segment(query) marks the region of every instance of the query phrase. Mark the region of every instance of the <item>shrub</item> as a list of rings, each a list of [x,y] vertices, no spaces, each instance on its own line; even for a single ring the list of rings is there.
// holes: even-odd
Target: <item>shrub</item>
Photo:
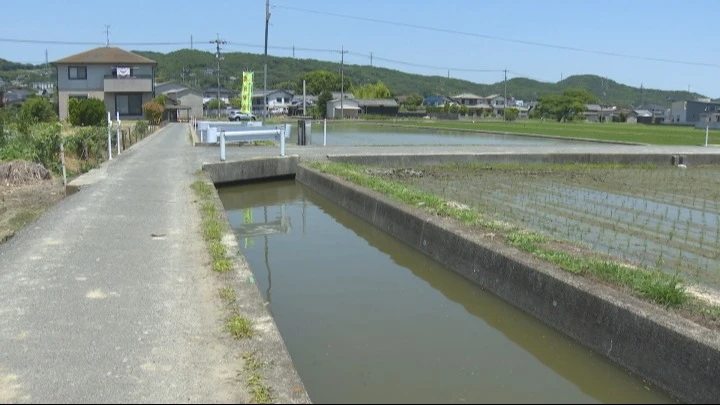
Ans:
[[[134,126],[133,132],[137,135],[143,136],[147,134],[148,133],[149,125],[148,121],[140,120],[142,121],[137,121]]]
[[[52,105],[49,100],[41,97],[32,97],[24,102],[21,108],[21,116],[31,119],[34,122],[52,122],[58,120]]]
[[[102,100],[91,98],[86,99],[69,99],[69,120],[72,125],[79,126],[107,126],[107,115],[104,102]]]
[[[164,106],[154,101],[150,101],[145,103],[142,107],[144,115],[148,121],[154,124],[159,124],[162,118],[162,115],[164,111]]]
[[[66,149],[75,155],[79,159],[86,161],[95,156],[97,161],[105,150],[107,143],[106,129],[102,127],[85,127],[79,129],[73,134],[65,138],[65,145]]]

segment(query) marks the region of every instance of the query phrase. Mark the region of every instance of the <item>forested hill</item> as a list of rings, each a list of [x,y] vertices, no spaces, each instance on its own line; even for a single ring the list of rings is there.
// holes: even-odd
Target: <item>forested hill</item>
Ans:
[[[670,101],[692,99],[702,95],[685,91],[671,91],[639,88],[625,85],[593,75],[580,75],[569,77],[557,83],[542,82],[525,78],[514,78],[507,81],[507,93],[518,99],[531,100],[546,94],[560,93],[566,89],[576,87],[588,89],[604,103],[622,106],[633,106],[641,104],[654,104],[669,105]],[[360,85],[381,80],[396,95],[406,95],[416,93],[427,95],[452,95],[468,92],[483,96],[504,93],[504,84],[502,80],[492,84],[484,84],[438,76],[425,76],[385,68],[345,64],[346,84]],[[157,61],[159,66],[159,80],[183,81],[183,69],[186,82],[197,83],[197,88],[216,87],[217,79],[213,72],[216,65],[214,53],[184,49],[165,54],[146,51],[132,51]],[[300,73],[321,70],[339,72],[341,64],[316,60],[268,56],[268,88],[292,88],[296,86],[297,78]],[[225,53],[221,68],[221,86],[238,88],[239,80],[233,82],[228,79],[232,76],[240,78],[242,71],[254,70],[256,87],[262,87],[263,55],[247,53],[232,52]]]

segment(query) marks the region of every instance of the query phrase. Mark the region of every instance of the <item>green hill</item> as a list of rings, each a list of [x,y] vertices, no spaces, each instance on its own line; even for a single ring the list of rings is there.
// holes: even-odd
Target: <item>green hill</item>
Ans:
[[[623,106],[633,106],[641,104],[654,104],[669,105],[670,101],[692,99],[702,96],[696,93],[639,88],[625,85],[593,75],[579,75],[569,77],[557,83],[542,82],[526,78],[513,78],[507,81],[507,94],[519,99],[532,100],[545,94],[560,93],[566,89],[576,87],[587,89],[607,104]],[[386,68],[345,64],[346,85],[359,85],[381,81],[386,84],[395,95],[418,93],[425,95],[453,95],[469,91],[478,95],[504,94],[504,83],[482,84],[439,76],[428,76],[408,73]],[[213,52],[184,49],[164,54],[150,51],[132,51],[158,62],[158,81],[172,80],[182,82],[184,77],[186,83],[191,83],[199,88],[214,87],[218,84],[214,71],[216,63]],[[340,71],[340,63],[308,59],[268,56],[268,88],[291,88],[300,73],[317,70]],[[254,70],[256,87],[262,87],[263,55],[250,53],[230,52],[225,54],[221,66],[221,86],[239,89],[239,80],[231,81],[231,77],[240,78],[243,71]],[[15,75],[23,71],[37,68],[37,66],[15,63],[0,59],[0,71]]]

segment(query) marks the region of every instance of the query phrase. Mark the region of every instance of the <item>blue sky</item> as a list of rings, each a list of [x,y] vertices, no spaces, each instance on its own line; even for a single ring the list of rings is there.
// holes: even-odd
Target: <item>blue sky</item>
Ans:
[[[717,0],[694,0],[686,4],[661,0],[652,3],[606,0],[601,2],[535,1],[524,0],[506,1],[450,0],[441,2],[398,0],[331,1],[327,0],[272,0],[269,46],[327,49],[347,49],[357,54],[346,54],[347,63],[369,64],[369,55],[424,65],[462,69],[511,70],[513,74],[553,82],[574,74],[597,74],[625,84],[650,88],[696,91],[715,98],[720,96],[720,52],[716,35],[712,35]],[[8,2],[0,7],[4,22],[0,27],[0,38],[105,43],[105,24],[110,25],[110,43],[188,42],[193,35],[195,48],[211,51],[215,48],[209,42],[219,33],[221,38],[232,42],[263,45],[265,0],[217,0],[208,2],[156,0],[89,1],[85,0],[36,0]],[[329,16],[290,10],[281,6],[292,7],[421,25],[505,38],[599,51],[714,65],[695,66],[585,53]],[[0,57],[14,61],[38,63],[44,61],[46,48],[51,61],[88,49],[91,45],[23,44],[0,42]],[[502,81],[502,72],[483,73],[451,71],[450,76],[485,83]],[[447,70],[406,66],[374,59],[375,65],[423,74],[447,75]],[[295,51],[296,58],[339,59],[339,53]],[[227,45],[225,51],[263,52],[261,47]],[[124,47],[168,52],[183,46],[136,46]],[[271,55],[292,56],[292,50],[269,49]]]

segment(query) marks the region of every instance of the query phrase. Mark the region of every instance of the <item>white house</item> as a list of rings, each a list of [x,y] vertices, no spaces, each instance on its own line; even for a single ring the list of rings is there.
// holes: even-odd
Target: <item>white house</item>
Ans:
[[[353,99],[336,99],[327,102],[326,112],[327,114],[327,118],[331,119],[344,117],[347,118],[357,118],[359,115],[361,109],[357,101]]]

